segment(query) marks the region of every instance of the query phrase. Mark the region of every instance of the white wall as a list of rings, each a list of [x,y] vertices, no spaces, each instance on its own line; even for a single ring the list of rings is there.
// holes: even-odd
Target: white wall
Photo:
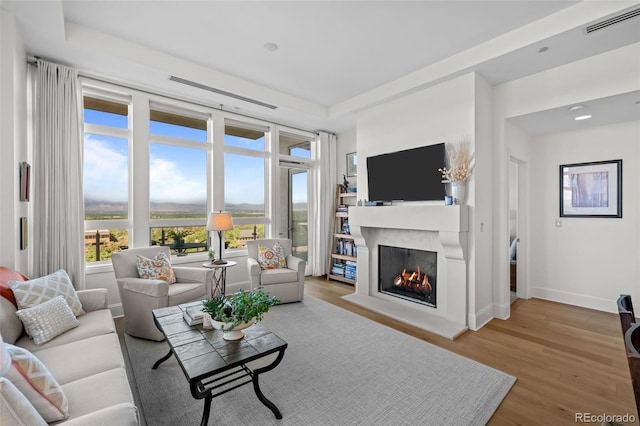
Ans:
[[[19,201],[19,162],[24,161],[31,162],[28,156],[26,128],[26,66],[26,52],[17,28],[15,18],[4,10],[0,10],[0,164],[0,228],[2,232],[2,244],[0,244],[0,265],[14,268],[24,273],[28,273],[28,250],[20,250],[20,238],[19,217],[29,217],[29,203]]]
[[[531,203],[533,209],[530,221],[531,230],[530,243],[530,283],[532,296],[608,311],[615,312],[615,299],[622,293],[630,293],[634,299],[640,299],[640,194],[638,189],[640,182],[640,120],[578,131],[542,136],[533,138],[530,145],[531,159]],[[555,220],[559,218],[559,164],[623,159],[623,215],[622,219],[600,218],[560,218],[563,226],[555,227]]]

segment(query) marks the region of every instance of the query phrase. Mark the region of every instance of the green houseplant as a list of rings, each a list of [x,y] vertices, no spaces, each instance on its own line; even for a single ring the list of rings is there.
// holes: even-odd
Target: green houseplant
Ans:
[[[205,300],[203,306],[203,313],[211,315],[213,327],[224,331],[224,339],[231,340],[241,339],[243,335],[241,330],[262,319],[263,315],[269,311],[270,307],[280,302],[277,298],[266,293],[260,287],[253,291],[240,290],[229,297],[223,295]]]

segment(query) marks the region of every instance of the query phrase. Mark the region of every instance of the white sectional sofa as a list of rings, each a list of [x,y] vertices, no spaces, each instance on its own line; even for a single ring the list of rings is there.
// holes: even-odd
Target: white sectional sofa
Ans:
[[[107,298],[106,289],[94,289],[76,292],[86,314],[77,317],[80,325],[37,347],[26,334],[21,321],[16,314],[16,306],[5,297],[0,297],[0,333],[5,343],[9,343],[28,350],[43,363],[58,382],[67,398],[69,415],[67,419],[50,424],[81,425],[139,425],[139,416],[132,394],[126,372],[124,360],[112,315],[107,306]],[[0,419],[3,425],[5,419]]]

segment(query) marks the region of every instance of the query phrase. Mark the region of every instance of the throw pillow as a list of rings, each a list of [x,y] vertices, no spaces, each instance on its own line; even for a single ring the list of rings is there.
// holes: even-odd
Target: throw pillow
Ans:
[[[9,286],[8,282],[13,280],[18,281],[27,281],[28,277],[12,269],[6,267],[0,266],[0,295],[8,300],[17,308],[18,308],[17,302],[13,292]]]
[[[3,377],[0,377],[0,413],[2,413],[2,420],[12,425],[21,426],[46,426],[47,424],[33,406],[26,398],[10,381]]]
[[[23,323],[26,331],[38,346],[47,342],[59,335],[69,330],[78,326],[79,322],[63,296],[58,296],[48,301],[30,308],[16,311],[17,315]]]
[[[85,312],[68,275],[63,268],[53,273],[43,277],[26,281],[9,281],[9,285],[14,293],[20,309],[24,309],[29,308],[47,301],[59,295],[63,296],[75,315],[78,316],[85,314]]]
[[[12,359],[12,365],[6,376],[27,399],[35,408],[45,421],[49,423],[66,419],[69,415],[68,408],[68,400],[61,387],[43,363],[27,350],[10,344],[6,344]]]
[[[258,245],[258,262],[262,270],[269,269],[286,268],[286,257],[284,253],[284,250],[279,242],[276,242],[272,249],[262,245]]]
[[[171,267],[170,260],[164,251],[160,251],[157,255],[150,259],[140,255],[137,255],[137,266],[139,277],[146,279],[156,279],[166,281],[170,284],[176,282],[175,274]]]

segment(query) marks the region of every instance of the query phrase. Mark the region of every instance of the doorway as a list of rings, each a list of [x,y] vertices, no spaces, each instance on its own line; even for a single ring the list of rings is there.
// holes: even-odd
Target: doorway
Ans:
[[[518,281],[517,279],[519,234],[518,236],[519,222],[519,167],[519,161],[511,157],[509,163],[508,188],[509,222],[509,276],[510,302],[513,303],[517,298],[517,291]]]
[[[292,242],[292,255],[305,260],[309,266],[309,242],[308,186],[309,170],[302,168],[296,168],[281,164],[280,171],[280,180],[281,184],[280,199],[280,210],[282,214],[280,215],[279,234],[279,238],[289,238]]]

